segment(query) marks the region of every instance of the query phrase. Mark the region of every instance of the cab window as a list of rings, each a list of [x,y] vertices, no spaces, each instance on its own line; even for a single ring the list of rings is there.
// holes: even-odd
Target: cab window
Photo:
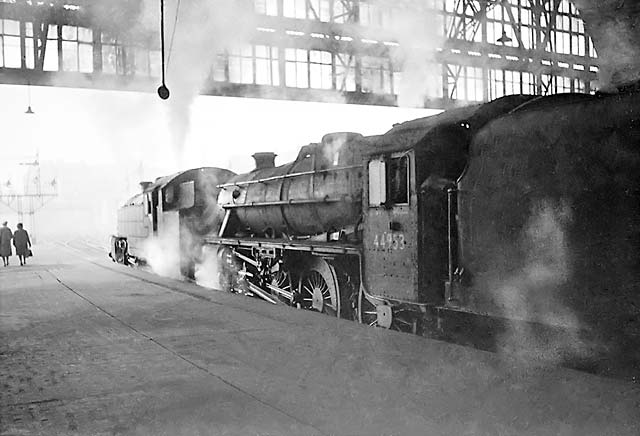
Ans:
[[[390,201],[394,204],[409,204],[408,179],[408,156],[404,155],[402,156],[389,159],[388,164],[387,178],[388,182],[388,196]]]
[[[407,155],[401,155],[403,156],[382,158],[370,161],[368,166],[369,174],[369,207],[375,207],[409,204],[409,160]]]

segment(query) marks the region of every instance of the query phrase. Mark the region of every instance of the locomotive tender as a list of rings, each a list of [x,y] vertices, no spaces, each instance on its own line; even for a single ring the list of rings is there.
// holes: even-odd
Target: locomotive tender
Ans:
[[[640,236],[640,95],[636,84],[614,94],[600,95],[567,94],[544,97],[517,95],[504,97],[488,103],[452,109],[438,115],[401,123],[382,135],[365,137],[355,133],[325,134],[320,143],[303,146],[294,162],[275,167],[273,153],[255,153],[256,170],[236,176],[222,169],[215,189],[207,189],[209,209],[222,211],[214,226],[204,226],[191,250],[214,249],[219,260],[220,287],[255,295],[273,303],[284,303],[374,325],[416,332],[426,320],[437,319],[435,328],[442,329],[448,313],[546,325],[574,331],[605,331],[603,338],[619,334],[637,338],[640,331],[639,252]],[[161,182],[145,189],[142,195],[150,198],[167,187]],[[198,255],[189,255],[188,265],[198,261]],[[113,239],[130,241],[125,233]],[[202,210],[191,210],[191,220]]]
[[[204,167],[180,172],[164,177],[160,177],[153,182],[141,182],[141,192],[131,198],[118,210],[117,223],[117,233],[110,238],[110,257],[116,262],[126,264],[135,264],[147,262],[152,255],[151,251],[170,251],[175,253],[170,257],[175,260],[175,271],[163,271],[171,275],[192,276],[202,243],[202,236],[216,230],[220,220],[221,209],[209,199],[217,194],[217,185],[235,174],[231,171],[217,168]]]

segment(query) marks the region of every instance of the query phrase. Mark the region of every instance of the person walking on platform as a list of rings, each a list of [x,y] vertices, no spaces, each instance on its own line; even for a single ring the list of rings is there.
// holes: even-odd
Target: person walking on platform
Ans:
[[[9,258],[12,254],[11,243],[12,236],[12,232],[5,221],[0,229],[0,258],[1,256],[5,267],[9,265]]]
[[[17,229],[13,235],[13,242],[16,249],[16,253],[19,258],[21,266],[26,264],[26,259],[30,254],[31,242],[27,231],[23,229],[23,224],[18,222]]]

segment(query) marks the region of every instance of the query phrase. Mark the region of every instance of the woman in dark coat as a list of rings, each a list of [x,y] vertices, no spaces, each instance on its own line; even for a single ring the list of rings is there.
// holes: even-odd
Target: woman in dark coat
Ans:
[[[9,265],[9,258],[12,254],[11,244],[12,234],[11,230],[7,226],[7,222],[5,221],[0,229],[0,257],[2,257],[3,261],[5,267]]]
[[[22,223],[17,223],[17,229],[13,235],[14,245],[16,249],[16,253],[20,261],[20,265],[25,265],[27,256],[30,251],[31,243],[27,231],[23,229]]]

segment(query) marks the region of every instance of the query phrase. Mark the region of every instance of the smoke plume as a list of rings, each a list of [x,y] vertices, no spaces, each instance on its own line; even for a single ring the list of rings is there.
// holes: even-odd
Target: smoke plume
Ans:
[[[210,75],[217,54],[231,48],[248,42],[255,29],[254,18],[251,5],[245,1],[205,0],[195,0],[182,2],[178,0],[167,0],[165,4],[165,40],[166,82],[171,94],[168,100],[168,109],[170,128],[173,146],[177,157],[182,158],[182,152],[190,125],[190,112],[192,104]],[[145,0],[142,22],[148,29],[159,29],[159,12],[158,1]]]

